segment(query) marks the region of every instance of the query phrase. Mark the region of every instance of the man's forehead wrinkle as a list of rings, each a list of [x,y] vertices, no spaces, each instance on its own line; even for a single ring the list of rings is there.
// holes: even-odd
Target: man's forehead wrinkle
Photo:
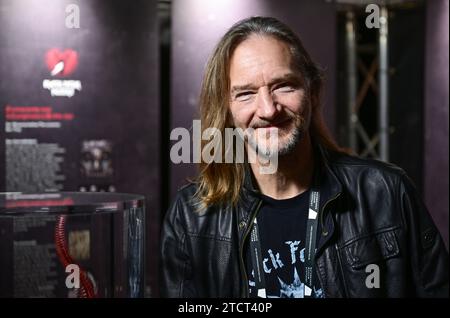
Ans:
[[[274,79],[283,77],[287,74],[292,74],[294,71],[287,62],[280,65],[275,65],[273,60],[269,59],[256,59],[249,57],[244,60],[240,60],[239,64],[234,64],[233,71],[231,74],[232,86],[260,85],[260,86],[269,84]]]
[[[239,86],[244,86],[257,85],[264,82],[263,74],[262,69],[269,61],[265,61],[264,63],[261,63],[261,60],[258,60],[249,55],[234,65],[233,72],[231,77],[232,83],[231,82],[232,87]]]
[[[243,74],[255,73],[262,70],[262,68],[267,67],[272,62],[274,61],[267,57],[262,58],[261,56],[256,57],[254,52],[252,53],[248,53],[244,55],[239,56],[239,60],[234,60],[234,65],[236,70],[240,71],[241,74],[243,70]]]

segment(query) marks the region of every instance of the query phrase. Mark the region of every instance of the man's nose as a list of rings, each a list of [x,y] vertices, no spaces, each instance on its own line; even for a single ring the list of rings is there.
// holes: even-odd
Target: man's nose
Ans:
[[[263,118],[269,120],[275,118],[278,112],[277,105],[273,98],[271,93],[269,89],[266,87],[261,87],[259,91],[258,90],[257,101],[257,115],[261,118]]]

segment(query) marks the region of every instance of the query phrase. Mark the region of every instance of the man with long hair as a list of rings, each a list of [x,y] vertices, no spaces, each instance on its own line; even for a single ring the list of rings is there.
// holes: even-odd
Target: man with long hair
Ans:
[[[200,109],[202,130],[212,127],[223,133],[228,127],[247,132],[241,135],[247,146],[245,161],[224,162],[216,161],[201,162],[198,179],[180,189],[164,220],[161,242],[161,295],[171,297],[407,297],[448,297],[448,256],[441,238],[426,209],[410,180],[401,169],[390,164],[352,156],[336,145],[324,124],[320,101],[323,84],[322,71],[312,60],[299,39],[288,27],[276,19],[267,17],[252,17],[237,23],[222,37],[206,67],[200,97]],[[262,160],[248,161],[251,156],[261,159],[277,156],[277,166],[273,173],[262,173]],[[271,142],[273,134],[277,136],[275,143]]]

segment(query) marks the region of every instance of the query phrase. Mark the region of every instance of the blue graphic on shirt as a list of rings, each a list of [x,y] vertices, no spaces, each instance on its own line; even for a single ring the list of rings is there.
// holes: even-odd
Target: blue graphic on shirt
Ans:
[[[278,279],[280,283],[280,294],[279,298],[304,298],[304,284],[301,280],[297,272],[297,270],[294,266],[294,281],[290,284],[289,285],[284,282],[278,277]],[[323,298],[323,293],[321,288],[317,290],[313,287],[313,298]]]
[[[266,280],[274,278],[278,281],[278,285],[279,295],[270,295],[270,290],[267,290],[267,298],[304,298],[304,294],[305,286],[300,277],[297,266],[303,270],[305,261],[304,252],[304,248],[300,249],[300,241],[286,241],[285,244],[288,245],[290,253],[282,254],[275,252],[271,249],[268,249],[266,255],[269,256],[263,259],[263,267],[266,274]],[[316,289],[313,285],[312,296],[314,298],[323,298],[324,296],[321,288]],[[283,280],[280,276],[281,273],[288,274],[292,278]],[[255,284],[254,280],[249,279],[249,284],[250,288],[255,287]],[[254,270],[252,270],[250,277],[254,279]]]
[[[304,285],[301,281],[296,269],[295,267],[294,269],[294,281],[290,284],[289,285],[284,282],[278,277],[278,280],[280,284],[280,298],[304,298]]]

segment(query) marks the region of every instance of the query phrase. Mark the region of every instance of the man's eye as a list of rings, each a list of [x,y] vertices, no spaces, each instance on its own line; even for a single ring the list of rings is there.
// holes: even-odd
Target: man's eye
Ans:
[[[254,93],[250,91],[244,91],[246,92],[241,92],[236,94],[234,99],[238,101],[246,101],[250,99],[253,95]]]
[[[295,89],[294,85],[288,83],[284,83],[279,85],[274,88],[274,91],[279,92],[291,92],[295,90]]]

